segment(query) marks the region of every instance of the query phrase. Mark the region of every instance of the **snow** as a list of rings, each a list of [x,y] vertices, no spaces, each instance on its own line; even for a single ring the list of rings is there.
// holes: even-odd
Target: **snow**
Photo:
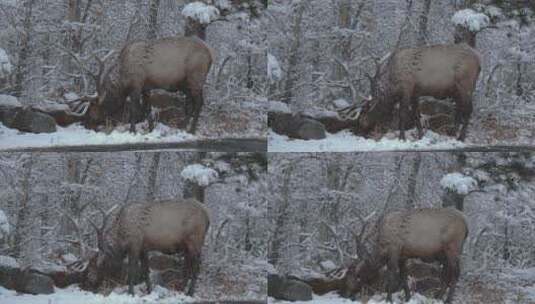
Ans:
[[[9,60],[9,58],[5,50],[1,48],[0,49],[0,78],[3,78],[7,76],[12,70],[12,66]]]
[[[216,7],[200,2],[193,2],[188,4],[183,8],[182,13],[185,16],[196,20],[202,24],[208,24],[213,21],[219,18],[219,11]]]
[[[268,78],[273,82],[277,81],[282,79],[282,70],[278,61],[275,56],[271,55],[273,54],[268,53],[267,56],[267,68]]]
[[[232,8],[232,4],[228,1],[230,0],[215,0],[214,3],[214,5],[223,10],[231,10]]]
[[[403,150],[424,149],[429,150],[459,148],[467,146],[466,144],[458,141],[451,137],[447,136],[443,136],[428,130],[422,139],[402,141],[396,138],[393,133],[385,135],[382,139],[378,141],[357,136],[349,131],[343,131],[333,134],[328,133],[326,138],[318,140],[309,140],[291,139],[286,136],[278,134],[270,130],[268,134],[268,152],[340,152],[363,151],[390,151]]]
[[[291,111],[288,105],[288,104],[282,102],[276,101],[269,101],[268,103],[269,111],[274,112],[287,113],[291,113]]]
[[[334,106],[338,109],[340,109],[348,107],[349,105],[348,101],[344,99],[337,99],[333,101]]]
[[[0,265],[1,267],[20,268],[20,266],[18,262],[14,258],[7,256],[0,256]],[[0,302],[1,304],[1,300]]]
[[[456,172],[445,175],[441,180],[440,185],[445,189],[450,190],[462,195],[465,195],[477,188],[477,182],[474,178],[462,174],[457,172]]]
[[[19,304],[70,304],[74,303],[95,304],[141,304],[160,303],[164,304],[169,303],[183,303],[194,302],[195,299],[184,295],[180,293],[168,290],[159,286],[155,286],[151,294],[145,295],[139,295],[131,296],[125,293],[119,293],[113,292],[106,296],[81,290],[76,287],[71,287],[63,289],[56,288],[54,294],[46,295],[36,295],[22,294],[18,295],[15,291],[10,290],[0,287],[0,303]]]
[[[64,99],[68,101],[72,101],[80,99],[79,95],[73,92],[68,92],[63,95]]]
[[[477,32],[489,25],[490,21],[488,16],[482,13],[478,13],[471,9],[464,9],[456,12],[453,16],[451,20],[456,25],[462,26],[468,28],[472,32]]]
[[[152,132],[143,134],[139,131],[135,134],[131,133],[126,130],[121,130],[117,129],[108,134],[87,129],[78,124],[71,125],[65,128],[57,126],[57,132],[44,134],[23,133],[17,130],[6,127],[0,123],[0,149],[8,149],[38,147],[63,146],[105,145],[135,143],[154,143],[177,142],[190,141],[199,139],[199,138],[184,131],[172,129],[162,124],[158,124]]]
[[[22,106],[22,105],[15,96],[0,94],[0,106],[20,107]]]
[[[328,271],[330,271],[336,269],[337,267],[334,262],[330,260],[328,260],[320,262],[320,266],[321,266],[323,270]]]
[[[205,187],[216,181],[219,177],[218,173],[213,169],[207,167],[200,164],[192,164],[185,167],[181,173],[181,176],[185,179]]]
[[[352,301],[352,300],[340,297],[337,293],[329,293],[321,296],[313,295],[312,301],[296,301],[294,302],[277,300],[269,296],[267,303],[272,304],[291,304],[289,303],[298,304],[331,304],[348,303],[358,304],[362,303],[373,304],[386,304],[386,294],[376,295],[367,301],[362,302],[358,301]],[[409,302],[401,301],[400,292],[393,294],[393,303],[418,304],[439,304],[444,302],[435,299],[427,298],[419,294],[413,294]]]
[[[4,239],[4,237],[8,235],[10,231],[10,228],[9,223],[7,217],[3,211],[1,209],[0,212],[0,240]]]

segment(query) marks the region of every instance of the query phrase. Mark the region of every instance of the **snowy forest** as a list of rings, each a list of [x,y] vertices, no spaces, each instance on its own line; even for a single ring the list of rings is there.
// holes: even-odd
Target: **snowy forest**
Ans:
[[[271,271],[288,277],[309,278],[324,278],[364,256],[357,246],[357,241],[368,247],[372,246],[373,238],[366,238],[367,231],[384,213],[421,208],[451,207],[461,210],[466,218],[469,229],[461,260],[461,273],[453,303],[534,303],[535,297],[534,282],[535,252],[533,226],[535,207],[533,200],[535,189],[535,153],[400,153],[286,154],[274,153],[269,156],[269,246],[268,260],[272,267]],[[431,281],[421,270],[414,270],[412,274],[409,265],[409,274],[415,277],[414,287],[421,296],[428,296]],[[320,303],[337,303],[343,299],[330,295]],[[384,300],[384,288],[370,302]],[[431,303],[429,299],[416,298],[418,303]],[[294,290],[293,296],[299,297],[305,294]]]
[[[0,274],[1,285],[9,286],[9,279],[3,271],[12,267],[39,277],[38,283],[17,286],[17,291],[33,293],[45,293],[52,283],[63,288],[74,283],[81,283],[78,277],[69,275],[71,264],[96,250],[96,233],[93,223],[98,226],[113,206],[118,207],[137,202],[194,197],[203,202],[210,214],[210,225],[202,251],[201,269],[194,299],[189,299],[181,294],[181,272],[173,272],[172,267],[180,268],[180,260],[153,255],[150,259],[152,281],[163,287],[154,288],[153,292],[139,301],[155,301],[159,299],[164,303],[175,303],[182,296],[184,300],[209,299],[264,300],[266,292],[266,237],[267,213],[265,193],[267,182],[267,160],[265,154],[240,153],[174,153],[169,152],[137,153],[126,153],[2,154],[0,162]],[[62,290],[57,288],[54,303],[108,303],[106,299],[73,287]],[[121,286],[112,285],[101,287],[111,302],[114,296],[121,302]],[[0,287],[0,302],[11,303],[24,297],[11,297],[7,290]],[[53,279],[44,280],[42,274]]]
[[[56,1],[22,0],[2,0],[0,4],[0,124],[0,136],[4,137],[1,148],[12,148],[33,146],[105,144],[146,141],[181,141],[202,138],[245,137],[266,138],[265,98],[267,89],[266,74],[266,49],[263,12],[267,4],[263,1],[251,0],[162,1],[158,0],[140,1],[60,0]],[[112,100],[119,109],[94,126],[85,120],[95,112],[86,102],[114,94],[118,91],[104,89],[125,79],[117,70],[144,66],[141,58],[127,68],[120,62],[120,52],[124,46],[137,41],[147,41],[154,46],[161,37],[194,37],[197,47],[210,52],[211,64],[206,81],[180,88],[178,93],[164,91],[177,89],[175,84],[162,84],[173,80],[159,74],[146,76],[166,78],[151,86],[152,90],[142,99],[153,109],[149,116],[144,107],[143,119],[138,120],[138,134],[129,134],[126,124],[130,118],[130,107],[135,104],[131,95],[126,106],[118,105],[119,98]],[[188,106],[191,101],[194,107],[200,103],[195,98],[199,85],[203,92],[204,100],[195,137],[184,126],[188,117]],[[147,58],[163,66],[172,59],[163,57],[153,58]],[[196,56],[200,51],[192,50],[188,56]],[[197,67],[183,67],[200,71]],[[185,62],[196,62],[188,57]],[[197,75],[188,71],[187,75]]]
[[[381,87],[377,87],[377,78],[381,62],[387,62],[387,55],[402,49],[462,42],[474,43],[474,48],[481,61],[481,70],[472,98],[473,108],[465,144],[479,145],[533,143],[535,124],[533,112],[535,69],[535,5],[533,1],[470,0],[449,0],[445,1],[417,0],[402,1],[388,0],[277,1],[273,0],[265,13],[269,21],[268,32],[269,118],[269,152],[290,152],[388,150],[429,147],[442,148],[456,146],[455,137],[448,134],[453,122],[454,103],[426,97],[420,99],[421,122],[424,127],[424,136],[420,141],[410,133],[407,142],[395,140],[399,131],[397,115],[390,119],[387,113],[379,118],[387,129],[364,138],[349,132],[356,122],[341,115],[340,110],[352,105],[361,105],[363,100],[382,93]]]

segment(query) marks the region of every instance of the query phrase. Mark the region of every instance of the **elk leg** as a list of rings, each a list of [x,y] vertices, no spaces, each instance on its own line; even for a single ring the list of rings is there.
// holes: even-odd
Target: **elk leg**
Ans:
[[[389,258],[387,265],[387,275],[386,279],[387,298],[387,302],[391,303],[392,301],[392,294],[396,289],[398,285],[399,271],[399,259],[398,255],[394,255]]]
[[[416,127],[417,127],[418,134],[418,138],[421,139],[423,136],[423,128],[421,122],[421,117],[419,109],[419,102],[418,98],[414,98],[412,101],[412,111]]]
[[[447,259],[448,261],[448,270],[447,283],[449,290],[446,298],[445,303],[451,303],[455,290],[456,285],[460,274],[460,262],[458,256],[460,251],[454,246],[450,246]]]
[[[128,274],[127,272],[128,280],[127,278],[128,284],[128,292],[130,295],[134,295],[134,282],[136,277],[137,271],[138,262],[138,258],[137,254],[129,253],[128,258]]]
[[[408,278],[407,273],[406,260],[400,260],[399,263],[399,267],[400,277],[402,285],[405,295],[405,301],[409,301],[411,297],[410,290],[408,284]]]
[[[153,131],[155,126],[155,119],[152,114],[151,107],[149,99],[150,92],[149,90],[145,90],[142,94],[142,107],[143,119],[147,118],[149,131]]]
[[[457,87],[456,110],[455,119],[456,131],[461,124],[462,126],[459,132],[458,140],[463,141],[465,140],[466,136],[467,129],[471,115],[473,110],[472,99],[471,93],[464,93],[467,91],[458,84],[457,83]]]
[[[130,125],[130,132],[135,133],[135,125],[137,121],[139,114],[141,110],[140,99],[140,93],[138,92],[132,92],[130,95],[130,113],[129,117]]]
[[[192,120],[189,132],[193,134],[195,134],[200,114],[204,101],[203,93],[202,90],[196,90],[192,95],[192,104],[193,111],[192,116]]]
[[[185,95],[184,113],[184,117],[183,128],[187,130],[189,123],[191,119],[192,113],[193,100],[190,89],[185,88],[184,87],[183,92]]]
[[[401,99],[399,109],[399,128],[400,130],[399,139],[404,141],[406,139],[405,136],[406,121],[407,117],[407,113],[409,105],[409,100],[411,99],[404,95]]]
[[[149,293],[151,293],[152,289],[152,287],[150,279],[150,271],[149,267],[148,256],[147,252],[142,252],[141,257],[141,266],[143,274],[143,279],[145,280],[148,294]]]
[[[193,255],[191,258],[191,273],[189,289],[188,288],[187,294],[188,296],[192,296],[195,288],[196,282],[200,268],[200,256],[198,255]]]

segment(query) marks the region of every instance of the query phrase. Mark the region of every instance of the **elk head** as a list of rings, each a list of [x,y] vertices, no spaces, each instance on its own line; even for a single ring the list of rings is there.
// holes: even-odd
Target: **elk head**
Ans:
[[[118,256],[105,235],[108,231],[105,230],[108,224],[109,219],[117,206],[115,206],[107,211],[105,211],[99,208],[99,211],[103,214],[102,225],[97,225],[93,220],[89,219],[87,220],[95,230],[97,239],[97,249],[94,249],[82,259],[69,265],[70,269],[83,274],[84,279],[82,286],[87,289],[94,290],[99,287],[105,278],[112,274],[121,274],[122,258]]]
[[[102,58],[94,57],[98,64],[97,72],[93,72],[87,68],[81,67],[95,82],[96,92],[92,95],[86,95],[74,101],[72,108],[72,114],[80,117],[82,122],[87,128],[94,129],[99,125],[103,124],[106,120],[117,107],[123,105],[116,95],[118,95],[117,85],[112,80],[110,76],[111,72],[116,68],[116,64],[109,65],[105,64],[112,58],[115,53],[116,52],[112,50]]]

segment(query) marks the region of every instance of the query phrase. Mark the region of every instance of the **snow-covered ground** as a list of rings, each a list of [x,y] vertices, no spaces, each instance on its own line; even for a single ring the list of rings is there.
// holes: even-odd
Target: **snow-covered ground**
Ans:
[[[384,295],[378,295],[371,298],[366,301],[361,302],[357,301],[352,301],[348,299],[340,297],[337,293],[330,293],[325,295],[320,296],[316,295],[313,296],[313,300],[309,301],[297,301],[293,302],[277,300],[271,297],[268,298],[268,303],[273,304],[335,304],[348,303],[357,304],[361,303],[374,304],[385,304],[387,303]],[[444,302],[424,297],[419,294],[414,294],[409,302],[401,301],[400,294],[400,293],[393,294],[393,303],[418,304],[439,304]]]
[[[63,146],[102,145],[136,143],[153,143],[176,142],[191,141],[201,139],[201,137],[190,134],[182,130],[172,129],[162,124],[158,124],[154,130],[149,133],[145,133],[138,128],[138,132],[135,134],[129,133],[127,129],[117,129],[108,134],[87,129],[78,124],[72,125],[64,128],[58,127],[57,131],[53,133],[45,133],[37,134],[21,132],[17,130],[6,127],[0,123],[0,150],[7,149],[38,147]]]
[[[158,303],[164,304],[190,303],[196,300],[181,293],[175,292],[156,286],[151,294],[139,296],[141,295],[130,296],[126,293],[119,293],[113,292],[106,296],[81,290],[76,287],[71,287],[63,289],[56,288],[55,293],[48,295],[39,295],[17,294],[17,292],[0,287],[0,303],[13,304],[71,304],[75,303],[94,304],[136,304],[141,303],[145,304]]]
[[[333,134],[327,133],[326,139],[316,140],[307,140],[291,139],[286,136],[278,134],[270,130],[268,136],[268,152],[340,152],[363,151],[380,151],[413,150],[422,149],[431,150],[460,148],[468,146],[468,145],[449,136],[440,135],[429,130],[427,130],[423,138],[419,140],[413,140],[408,133],[408,141],[403,141],[399,140],[394,133],[388,134],[378,141],[357,136],[348,131],[343,131]]]

